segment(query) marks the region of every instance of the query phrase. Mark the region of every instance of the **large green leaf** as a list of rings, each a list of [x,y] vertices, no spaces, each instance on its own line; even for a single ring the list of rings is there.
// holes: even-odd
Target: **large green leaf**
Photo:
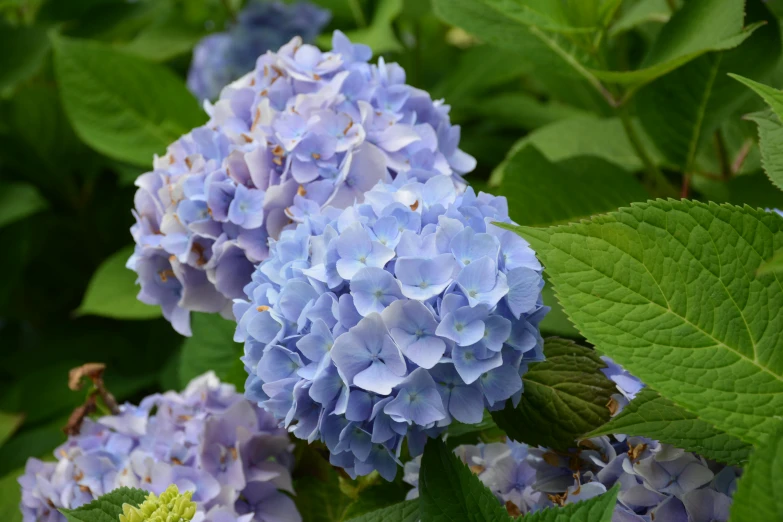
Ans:
[[[729,75],[733,78],[744,84],[762,97],[772,110],[753,114],[748,117],[758,124],[759,140],[762,156],[762,161],[765,171],[773,183],[779,188],[783,190],[783,124],[783,92],[768,86],[737,75]]]
[[[368,513],[359,517],[350,519],[348,522],[417,522],[419,519],[419,500],[409,500],[398,504]]]
[[[513,152],[504,163],[502,181],[495,191],[500,195],[507,196],[512,203],[509,207],[510,218],[518,224],[541,226],[562,222],[575,221],[596,214],[609,211],[636,201],[647,200],[648,194],[632,174],[598,157],[576,157],[553,164],[532,145]],[[522,198],[525,204],[512,204]],[[565,193],[562,187],[569,187]]]
[[[739,483],[738,488],[733,498],[730,521],[735,522],[749,522],[783,520],[783,497],[776,492],[779,484],[783,483],[783,428],[781,428],[763,445],[755,449]]]
[[[56,73],[65,109],[79,136],[90,146],[112,158],[143,166],[149,165],[154,154],[162,154],[167,146],[182,135],[206,120],[205,114],[181,80],[163,66],[148,62],[138,57],[95,42],[81,41],[59,37],[54,40]]]
[[[755,276],[760,264],[783,246],[783,220],[762,210],[688,201],[657,201],[642,203],[577,224],[541,229],[520,226],[517,231],[532,243],[555,286],[560,303],[587,340],[662,394],[719,429],[751,443],[763,441],[779,423],[783,402],[783,286],[775,275]]]
[[[133,247],[129,246],[114,254],[101,264],[94,274],[88,286],[81,304],[75,313],[79,315],[95,315],[119,319],[149,319],[161,317],[160,307],[144,304],[136,298],[139,290],[136,284],[136,274],[126,267],[126,262],[133,253]]]
[[[642,24],[653,22],[664,24],[670,20],[672,10],[666,0],[641,0],[629,6],[623,13],[611,26],[609,35],[613,36],[632,29]]]
[[[49,50],[50,46],[47,36],[47,28],[38,26],[20,27],[12,27],[4,24],[0,24],[0,63],[0,96],[12,89],[19,83],[27,80],[39,70],[44,59]]]
[[[615,486],[605,493],[596,497],[565,506],[561,508],[549,508],[529,514],[517,519],[518,522],[611,522],[617,501],[616,500],[619,486]]]
[[[422,522],[446,522],[450,521],[471,522],[505,522],[511,519],[490,490],[486,488],[476,476],[446,446],[441,439],[429,439],[426,445],[422,461],[419,486],[420,496],[419,508]]]
[[[185,21],[179,12],[173,10],[145,28],[132,40],[120,48],[125,51],[132,53],[149,60],[162,62],[191,51],[193,47],[206,33],[202,30],[197,30]]]
[[[48,205],[46,201],[39,193],[33,185],[22,183],[0,183],[0,227],[7,225],[21,219],[45,209]]]
[[[651,389],[646,387],[624,408],[622,412],[606,424],[585,436],[585,438],[611,434],[620,434],[649,437],[727,464],[741,465],[748,459],[752,446],[715,428],[710,424],[700,419],[694,414],[680,408]]]
[[[124,503],[135,507],[140,505],[144,501],[148,494],[146,491],[124,487],[114,490],[85,505],[75,509],[60,509],[60,512],[64,514],[68,522],[116,522],[123,511],[122,507]]]
[[[782,250],[775,253],[770,259],[766,261],[758,267],[757,274],[762,275],[772,273],[779,273],[783,272],[783,250]]]
[[[742,87],[727,76],[728,71],[756,78],[763,76],[775,66],[781,54],[781,37],[779,27],[773,16],[760,2],[753,0],[748,5],[748,20],[763,21],[767,24],[758,30],[742,45],[732,50],[707,54],[677,69],[647,86],[638,93],[636,98],[639,118],[647,133],[659,150],[671,163],[678,166],[684,171],[691,171],[698,150],[726,118],[736,111],[746,99]]]
[[[531,95],[520,91],[481,97],[471,101],[470,110],[492,121],[491,123],[529,130],[536,129],[555,122],[571,118],[590,117],[589,112],[556,102],[543,102]],[[445,98],[451,102],[451,98]]]
[[[606,366],[595,351],[575,344],[571,341],[557,338],[548,338],[545,343],[544,352],[547,360],[531,364],[527,373],[523,376],[524,392],[517,409],[509,403],[504,410],[492,412],[493,420],[513,439],[534,446],[545,446],[564,451],[576,446],[576,439],[607,422],[610,417],[609,405],[612,394],[617,392],[616,386],[600,370]]]
[[[191,313],[192,336],[186,339],[183,344],[180,359],[179,374],[180,384],[184,387],[190,380],[210,370],[214,371],[221,380],[236,385],[241,392],[246,376],[240,358],[243,352],[242,345],[233,341],[233,335],[236,328],[236,323],[225,319],[217,314]]]
[[[24,473],[24,469],[19,469],[0,478],[0,519],[4,522],[22,522],[22,514],[20,509],[21,495],[21,488],[17,481],[18,477]]]
[[[642,169],[643,165],[627,136],[621,122],[618,118],[605,119],[585,116],[561,120],[538,129],[518,141],[509,152],[507,158],[513,158],[516,153],[531,145],[540,151],[549,161],[556,162],[581,156],[593,156],[628,171],[637,171]],[[505,160],[494,171],[490,180],[491,185],[498,185],[503,178],[507,163]],[[651,153],[651,141],[642,133],[640,139]],[[634,128],[640,133],[641,128],[633,121]],[[659,163],[659,158],[653,157],[654,162]]]
[[[581,337],[581,335],[568,318],[555,296],[554,289],[545,274],[545,285],[542,291],[542,299],[551,309],[540,324],[540,329],[543,335],[551,335],[576,339]]]

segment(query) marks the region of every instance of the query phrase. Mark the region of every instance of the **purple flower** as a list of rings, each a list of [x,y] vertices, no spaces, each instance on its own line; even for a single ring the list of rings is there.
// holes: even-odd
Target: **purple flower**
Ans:
[[[404,173],[404,180],[436,180],[422,196],[431,199],[423,203],[434,208],[454,202],[437,199],[464,184],[461,177],[472,160],[457,149],[459,134],[450,124],[447,106],[405,83],[404,69],[395,64],[369,64],[371,54],[366,46],[351,44],[339,30],[333,34],[333,52],[323,52],[308,43],[328,19],[326,13],[308,4],[250,3],[229,33],[212,35],[196,49],[188,84],[203,96],[214,100],[217,85],[224,86],[214,104],[204,103],[210,121],[181,137],[153,162],[153,170],[139,177],[133,212],[136,222],[131,231],[137,248],[126,265],[138,274],[140,301],[159,306],[177,331],[190,336],[190,311],[232,315],[232,300],[243,297],[254,266],[268,257],[271,246],[286,232],[306,222],[318,223],[322,208],[342,209],[363,202],[365,194],[380,182],[387,183]],[[268,278],[278,284],[296,273],[332,285],[354,278],[362,267],[385,269],[389,261],[404,254],[395,250],[405,231],[421,230],[420,213],[408,224],[411,212],[391,208],[371,227],[363,227],[360,218],[349,232],[347,221],[329,232],[321,228],[303,232],[300,243],[277,249],[277,263],[265,267]],[[403,295],[437,295],[452,282],[445,257],[401,263],[397,285],[404,285]],[[362,316],[382,309],[396,292],[378,301],[366,295],[355,303]],[[308,257],[309,236],[324,234],[318,264]],[[488,241],[499,242],[492,231],[483,231],[468,247],[474,250]],[[302,33],[285,44],[280,35]],[[428,251],[416,249],[416,257],[427,257]],[[265,321],[270,336],[274,326],[268,317]],[[329,233],[337,234],[337,241],[325,240]]]
[[[295,507],[282,491],[293,492],[290,473],[293,462],[292,447],[284,430],[279,429],[271,416],[242,398],[232,386],[221,384],[211,372],[192,381],[183,393],[171,392],[153,395],[143,400],[140,406],[123,405],[119,415],[100,418],[97,422],[85,421],[80,433],[55,450],[56,463],[44,463],[32,458],[28,461],[25,473],[19,480],[22,490],[22,512],[24,522],[48,521],[65,522],[65,517],[58,512],[58,508],[74,509],[121,486],[134,487],[160,494],[171,484],[176,484],[181,492],[191,491],[198,506],[197,519],[214,522],[283,521],[302,521]],[[263,489],[265,504],[248,506],[246,502]]]
[[[432,176],[423,181],[400,172],[391,183],[378,183],[359,201],[341,210],[328,206],[293,229],[285,230],[270,248],[270,257],[259,265],[246,289],[247,301],[236,300],[237,339],[245,340],[245,366],[250,376],[247,396],[275,415],[283,426],[300,438],[323,441],[331,453],[330,461],[355,476],[377,470],[387,478],[394,476],[403,443],[414,455],[422,450],[427,436],[436,436],[453,421],[480,423],[485,407],[502,408],[508,399],[520,400],[525,363],[542,359],[542,342],[537,325],[548,310],[541,301],[543,279],[530,260],[536,259],[525,242],[505,237],[492,221],[509,222],[504,199],[465,190],[449,176]],[[525,284],[516,284],[514,297],[508,294],[508,270],[525,270]],[[410,99],[390,91],[384,93],[384,108],[404,107]]]

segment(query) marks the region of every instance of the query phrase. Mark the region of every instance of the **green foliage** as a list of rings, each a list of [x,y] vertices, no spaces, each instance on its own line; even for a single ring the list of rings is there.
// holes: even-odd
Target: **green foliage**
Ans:
[[[773,273],[780,273],[783,269],[783,251],[778,251],[771,258],[760,265],[757,271],[757,275],[763,275]]]
[[[10,92],[17,84],[27,80],[36,73],[41,66],[50,46],[47,36],[47,28],[42,26],[20,27],[11,27],[0,22],[0,47],[3,51],[0,55],[0,95]]]
[[[561,304],[582,334],[599,349],[678,405],[694,413],[717,428],[751,443],[763,441],[776,427],[783,402],[783,360],[775,356],[781,345],[783,289],[774,275],[755,277],[759,265],[783,244],[783,223],[777,216],[747,207],[659,200],[635,205],[579,224],[540,229],[521,227],[516,230],[532,244],[545,266]]]
[[[21,489],[17,481],[18,477],[22,475],[25,470],[19,469],[0,478],[0,520],[7,522],[22,522],[22,515],[19,507],[21,500]]]
[[[57,37],[54,42],[57,77],[65,109],[79,136],[94,149],[115,159],[148,167],[154,154],[162,154],[168,145],[192,128],[204,122],[205,117],[196,100],[185,88],[184,83],[163,67],[98,43]]]
[[[527,515],[517,520],[527,522],[611,522],[616,503],[617,495],[619,491],[619,486],[618,484],[605,493],[596,497],[565,506],[561,508],[550,508]]]
[[[760,520],[783,520],[783,498],[777,493],[776,489],[783,479],[783,425],[764,444],[755,449],[739,483],[737,491],[734,495],[731,511],[731,522],[754,522]]]
[[[0,227],[4,226],[33,214],[46,208],[48,204],[46,200],[42,197],[34,186],[24,183],[14,183],[12,184],[0,184]]]
[[[178,370],[180,387],[184,387],[190,380],[210,370],[214,371],[221,380],[234,384],[239,390],[243,390],[246,374],[239,358],[243,353],[242,345],[233,341],[233,334],[237,324],[233,321],[227,320],[216,314],[191,313],[192,336],[186,339],[182,347]]]
[[[751,450],[750,445],[715,428],[695,415],[678,407],[669,400],[662,397],[650,388],[645,388],[625,407],[623,411],[606,424],[585,436],[585,438],[611,434],[624,434],[630,436],[645,436],[690,451],[714,460],[734,465],[741,465],[746,462]]]
[[[510,200],[526,191],[542,194],[556,194],[563,185],[569,187],[568,193],[558,198],[533,200],[524,205],[510,205],[509,210],[511,219],[522,225],[544,226],[562,222],[575,221],[598,213],[610,211],[631,201],[646,198],[647,192],[630,173],[597,157],[587,156],[575,157],[555,163],[549,161],[533,146],[526,146],[511,154],[504,163],[502,181],[495,191],[499,195],[507,196]],[[613,190],[604,190],[609,185]]]
[[[419,509],[422,522],[443,522],[455,520],[467,522],[504,522],[511,519],[506,511],[498,502],[494,495],[480,481],[446,446],[440,439],[431,439],[427,441],[422,461],[419,486],[420,494]]]
[[[119,522],[189,522],[194,516],[197,509],[196,503],[191,500],[194,491],[187,491],[181,494],[176,485],[172,484],[158,497],[154,493],[150,493],[140,505],[134,506],[126,503],[122,505],[123,512],[119,517]]]
[[[392,506],[373,511],[364,515],[355,518],[351,518],[348,522],[417,522],[419,519],[419,500],[411,500],[396,504]]]
[[[546,358],[544,362],[530,364],[528,372],[523,376],[524,392],[517,409],[509,403],[504,410],[492,412],[493,420],[513,439],[534,446],[544,446],[564,451],[575,446],[576,439],[608,421],[610,416],[608,405],[617,388],[600,370],[606,366],[594,351],[563,339],[550,338],[545,341],[544,351]]]
[[[119,319],[148,319],[161,317],[160,307],[147,305],[136,299],[139,289],[135,282],[136,274],[125,266],[134,249],[130,246],[119,251],[104,261],[94,274],[85,294],[83,301],[75,313],[79,315],[95,315]]]
[[[403,49],[394,32],[392,26],[392,22],[399,16],[403,9],[404,0],[380,0],[377,4],[373,18],[369,26],[365,28],[356,29],[345,34],[353,41],[370,46],[374,53],[382,53],[392,51],[400,51]]]
[[[123,512],[122,504],[128,504],[132,506],[137,506],[144,502],[148,492],[138,489],[122,487],[115,490],[95,500],[90,503],[73,510],[65,509],[60,510],[69,522],[117,522],[120,516]]]
[[[764,168],[771,181],[783,191],[783,126],[781,122],[783,115],[783,92],[768,86],[737,75],[730,76],[750,88],[761,97],[771,107],[771,111],[761,112],[750,115],[749,118],[756,122],[758,126],[759,138]]]
[[[17,430],[24,420],[24,415],[18,414],[7,413],[0,411],[0,446],[2,446],[9,437]]]

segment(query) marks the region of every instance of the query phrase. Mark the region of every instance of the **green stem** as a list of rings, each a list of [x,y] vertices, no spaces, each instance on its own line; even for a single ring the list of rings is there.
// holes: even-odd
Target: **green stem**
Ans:
[[[676,0],[667,0],[667,3],[669,7],[671,12],[673,13],[676,11],[677,7]]]
[[[363,28],[367,27],[367,22],[359,0],[347,0],[353,16],[356,22],[358,27]]]
[[[714,136],[717,155],[721,170],[721,176],[724,181],[729,179],[733,176],[732,167],[728,154],[725,140],[721,131],[716,129]]]
[[[644,165],[646,174],[645,180],[652,194],[659,197],[677,197],[678,191],[673,187],[653,161],[645,148],[634,127],[629,114],[627,108],[621,108],[618,113],[624,129],[629,140],[637,155]]]

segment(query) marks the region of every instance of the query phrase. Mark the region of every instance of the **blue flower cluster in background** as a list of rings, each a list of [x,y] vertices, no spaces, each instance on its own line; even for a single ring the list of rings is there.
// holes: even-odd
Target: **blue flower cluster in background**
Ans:
[[[231,299],[243,297],[242,289],[249,281],[254,265],[268,256],[268,242],[327,205],[341,208],[362,200],[363,194],[377,183],[404,172],[419,181],[441,176],[450,183],[463,183],[460,175],[473,170],[476,161],[459,149],[460,127],[450,125],[448,105],[432,100],[426,92],[405,84],[405,71],[396,64],[369,64],[370,47],[352,44],[340,31],[333,33],[333,52],[324,52],[296,37],[275,53],[269,52],[258,58],[255,69],[224,89],[215,105],[206,105],[211,119],[170,146],[166,154],[154,160],[154,170],[138,177],[132,233],[137,247],[127,266],[137,272],[141,290],[138,297],[144,303],[158,305],[177,331],[190,336],[190,311],[230,314]]]
[[[254,68],[258,56],[269,50],[277,49],[296,36],[300,36],[305,43],[311,43],[332,18],[329,12],[307,2],[298,2],[291,4],[253,0],[238,14],[236,22],[227,31],[212,34],[201,40],[193,50],[193,57],[187,78],[187,86],[199,100],[213,100],[217,98],[224,87]]]
[[[171,392],[149,396],[137,406],[123,405],[119,415],[104,417],[96,422],[85,420],[80,433],[55,450],[56,462],[28,461],[24,476],[20,477],[24,522],[64,522],[65,518],[56,508],[77,508],[117,488],[124,486],[138,488],[160,495],[173,483],[182,491],[191,491],[199,510],[193,520],[197,522],[295,522],[301,520],[292,499],[281,491],[293,492],[290,470],[293,464],[292,446],[285,432],[269,414],[246,401],[231,385],[221,384],[211,372],[192,381],[182,393]]]
[[[508,398],[520,399],[526,362],[543,360],[543,342],[537,326],[548,310],[541,302],[541,267],[528,243],[517,235],[490,223],[509,222],[506,199],[472,191],[470,187],[463,194],[449,176],[434,176],[424,181],[400,173],[392,183],[380,183],[365,194],[364,202],[341,210],[328,208],[281,235],[270,247],[270,258],[259,265],[246,289],[248,300],[237,300],[234,308],[238,323],[236,340],[245,342],[246,396],[274,414],[298,439],[323,440],[331,452],[331,462],[346,469],[354,477],[377,469],[387,480],[395,477],[400,449],[406,437],[411,455],[421,454],[427,436],[435,436],[455,419],[464,423],[480,423],[484,408],[502,408]]]
[[[647,438],[618,435],[613,438],[603,436],[582,441],[578,452],[563,454],[544,448],[532,448],[525,444],[513,442],[457,446],[455,453],[506,506],[511,514],[524,514],[548,507],[567,505],[600,495],[617,484],[621,485],[612,522],[726,522],[740,469],[709,461],[695,454]],[[645,385],[607,357],[603,358],[607,365],[603,372],[617,384],[620,410]],[[415,487],[407,497],[416,499],[421,458],[406,462],[404,480]]]

